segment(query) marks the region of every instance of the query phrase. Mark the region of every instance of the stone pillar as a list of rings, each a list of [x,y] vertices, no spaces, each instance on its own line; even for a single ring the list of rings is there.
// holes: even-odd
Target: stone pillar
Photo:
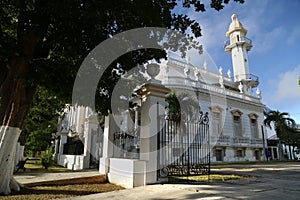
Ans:
[[[109,167],[110,163],[109,160],[112,156],[113,158],[113,133],[116,131],[114,131],[117,127],[117,125],[114,120],[113,116],[110,113],[109,115],[105,117],[105,124],[103,138],[103,148],[102,157],[100,158],[99,171],[102,174],[107,174],[109,171]]]
[[[163,115],[165,112],[165,108],[166,104],[165,100],[166,96],[171,90],[160,84],[160,82],[154,79],[155,74],[158,72],[154,70],[150,72],[149,67],[153,67],[157,64],[151,64],[146,68],[148,73],[152,78],[152,79],[142,86],[136,91],[138,95],[140,95],[142,101],[141,106],[141,121],[140,142],[141,140],[140,149],[140,160],[146,161],[145,184],[149,184],[157,182],[157,172],[159,164],[158,150],[157,135],[160,130],[158,130],[160,121],[159,120],[159,115]],[[159,66],[157,65],[159,71]]]
[[[97,114],[91,114],[86,120],[85,126],[84,129],[85,129],[84,134],[84,151],[83,155],[84,155],[83,165],[83,169],[88,168],[89,168],[90,160],[90,156],[93,143],[95,146],[95,141],[92,141],[92,133],[93,131],[97,131],[98,127],[98,121]],[[76,166],[80,168],[80,162],[78,163],[77,161]]]
[[[63,165],[65,167],[67,167],[67,159],[60,156],[64,154],[63,151],[65,142],[66,144],[67,142],[67,135],[60,135],[59,151],[57,159],[58,162],[56,163]]]
[[[62,155],[63,155],[63,152],[64,144],[67,143],[67,135],[63,135],[59,136],[61,137],[59,145],[59,154]]]

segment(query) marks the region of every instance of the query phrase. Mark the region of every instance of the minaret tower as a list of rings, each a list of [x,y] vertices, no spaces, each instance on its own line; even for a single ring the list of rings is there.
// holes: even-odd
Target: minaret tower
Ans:
[[[243,86],[244,93],[251,95],[252,91],[252,88],[258,86],[258,77],[254,76],[249,73],[248,52],[252,48],[252,44],[251,40],[245,37],[247,33],[247,28],[246,30],[240,22],[239,22],[236,13],[231,16],[232,21],[226,34],[229,39],[225,45],[225,51],[232,54],[232,61],[234,77],[234,81],[238,84],[242,84]]]

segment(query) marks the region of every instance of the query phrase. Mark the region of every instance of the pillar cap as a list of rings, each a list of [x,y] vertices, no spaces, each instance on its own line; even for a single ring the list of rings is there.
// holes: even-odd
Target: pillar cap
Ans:
[[[136,90],[136,92],[144,101],[147,97],[152,96],[153,96],[161,98],[166,98],[166,95],[170,93],[171,90],[160,84],[152,83],[146,83],[142,85]]]

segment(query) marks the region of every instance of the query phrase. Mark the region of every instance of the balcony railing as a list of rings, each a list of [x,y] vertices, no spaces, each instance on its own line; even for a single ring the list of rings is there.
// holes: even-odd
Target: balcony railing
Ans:
[[[255,75],[251,74],[238,74],[240,75],[235,75],[235,80],[252,80],[256,82],[259,82],[259,77]]]
[[[261,139],[251,139],[251,145],[254,146],[259,146],[259,147],[263,146],[263,140]]]
[[[216,142],[221,143],[230,143],[230,136],[221,135],[218,139],[218,141]]]
[[[250,142],[249,138],[245,137],[233,137],[233,143],[238,144],[249,144]]]
[[[263,140],[258,138],[240,137],[233,137],[225,135],[222,135],[217,138],[212,138],[212,141],[216,141],[216,145],[219,146],[235,146],[252,147],[263,147]]]
[[[225,42],[224,47],[226,47],[230,45],[232,43],[241,42],[245,42],[251,45],[252,45],[252,43],[251,39],[248,38],[244,36],[240,37],[239,41],[238,42],[237,38],[234,38],[229,40]]]

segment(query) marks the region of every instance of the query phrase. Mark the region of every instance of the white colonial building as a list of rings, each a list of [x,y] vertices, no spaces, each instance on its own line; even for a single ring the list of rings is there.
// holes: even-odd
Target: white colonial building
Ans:
[[[208,112],[209,116],[210,138],[211,151],[210,156],[212,162],[256,161],[264,159],[264,137],[262,131],[264,117],[263,112],[264,106],[261,101],[261,93],[258,88],[259,82],[258,78],[250,73],[248,56],[248,52],[252,47],[252,43],[250,39],[246,38],[247,31],[238,20],[237,15],[232,15],[232,21],[226,34],[229,40],[224,47],[226,52],[232,55],[232,69],[228,69],[226,74],[223,73],[223,69],[220,67],[217,72],[210,71],[207,62],[203,62],[203,66],[196,66],[191,64],[188,58],[185,60],[172,55],[175,53],[168,52],[168,59],[160,64],[160,71],[156,78],[161,81],[161,84],[167,88],[173,89],[177,93],[187,93],[199,102],[200,109],[204,112]],[[95,165],[102,156],[102,151],[106,156],[108,147],[102,150],[103,133],[98,124],[97,118],[88,108],[80,107],[75,108],[71,107],[65,118],[61,121],[58,132],[59,138],[56,153],[58,164],[64,165],[72,169],[81,169],[90,167]],[[124,139],[121,145],[124,152],[112,150],[111,154],[116,155],[113,157],[133,158],[138,159],[141,146],[137,134],[142,134],[136,132],[137,126],[143,113],[138,110],[132,113],[127,112],[119,119],[121,124],[125,127],[119,129],[120,132],[131,132],[119,138],[115,137],[118,141]],[[76,144],[76,139],[80,139],[83,144]],[[81,150],[76,150],[81,145]],[[113,140],[114,136],[109,136]],[[131,135],[134,140],[130,140]],[[111,160],[112,164],[116,160]],[[128,123],[131,121],[135,123]],[[134,120],[128,120],[130,118]]]
[[[55,157],[58,165],[64,166],[70,169],[74,170],[90,168],[96,168],[99,164],[99,158],[101,154],[102,145],[101,138],[101,133],[97,115],[93,114],[90,108],[81,106],[76,107],[72,106],[67,106],[65,113],[59,123],[58,130],[55,141]]]
[[[232,17],[232,21],[226,34],[229,39],[225,44],[225,51],[231,54],[232,59],[233,75],[229,68],[226,75],[223,74],[223,69],[219,67],[219,73],[215,73],[208,70],[206,61],[202,66],[194,66],[189,63],[189,59],[184,60],[180,59],[175,59],[169,56],[168,60],[161,64],[161,70],[158,76],[164,86],[180,91],[188,91],[198,99],[201,110],[210,114],[210,133],[212,136],[211,142],[214,146],[211,158],[212,161],[248,161],[263,160],[263,152],[264,145],[262,129],[264,116],[263,113],[264,106],[261,102],[261,93],[257,86],[259,83],[258,77],[251,74],[249,68],[248,52],[252,47],[252,43],[250,39],[246,38],[247,31],[238,20],[235,14]]]

